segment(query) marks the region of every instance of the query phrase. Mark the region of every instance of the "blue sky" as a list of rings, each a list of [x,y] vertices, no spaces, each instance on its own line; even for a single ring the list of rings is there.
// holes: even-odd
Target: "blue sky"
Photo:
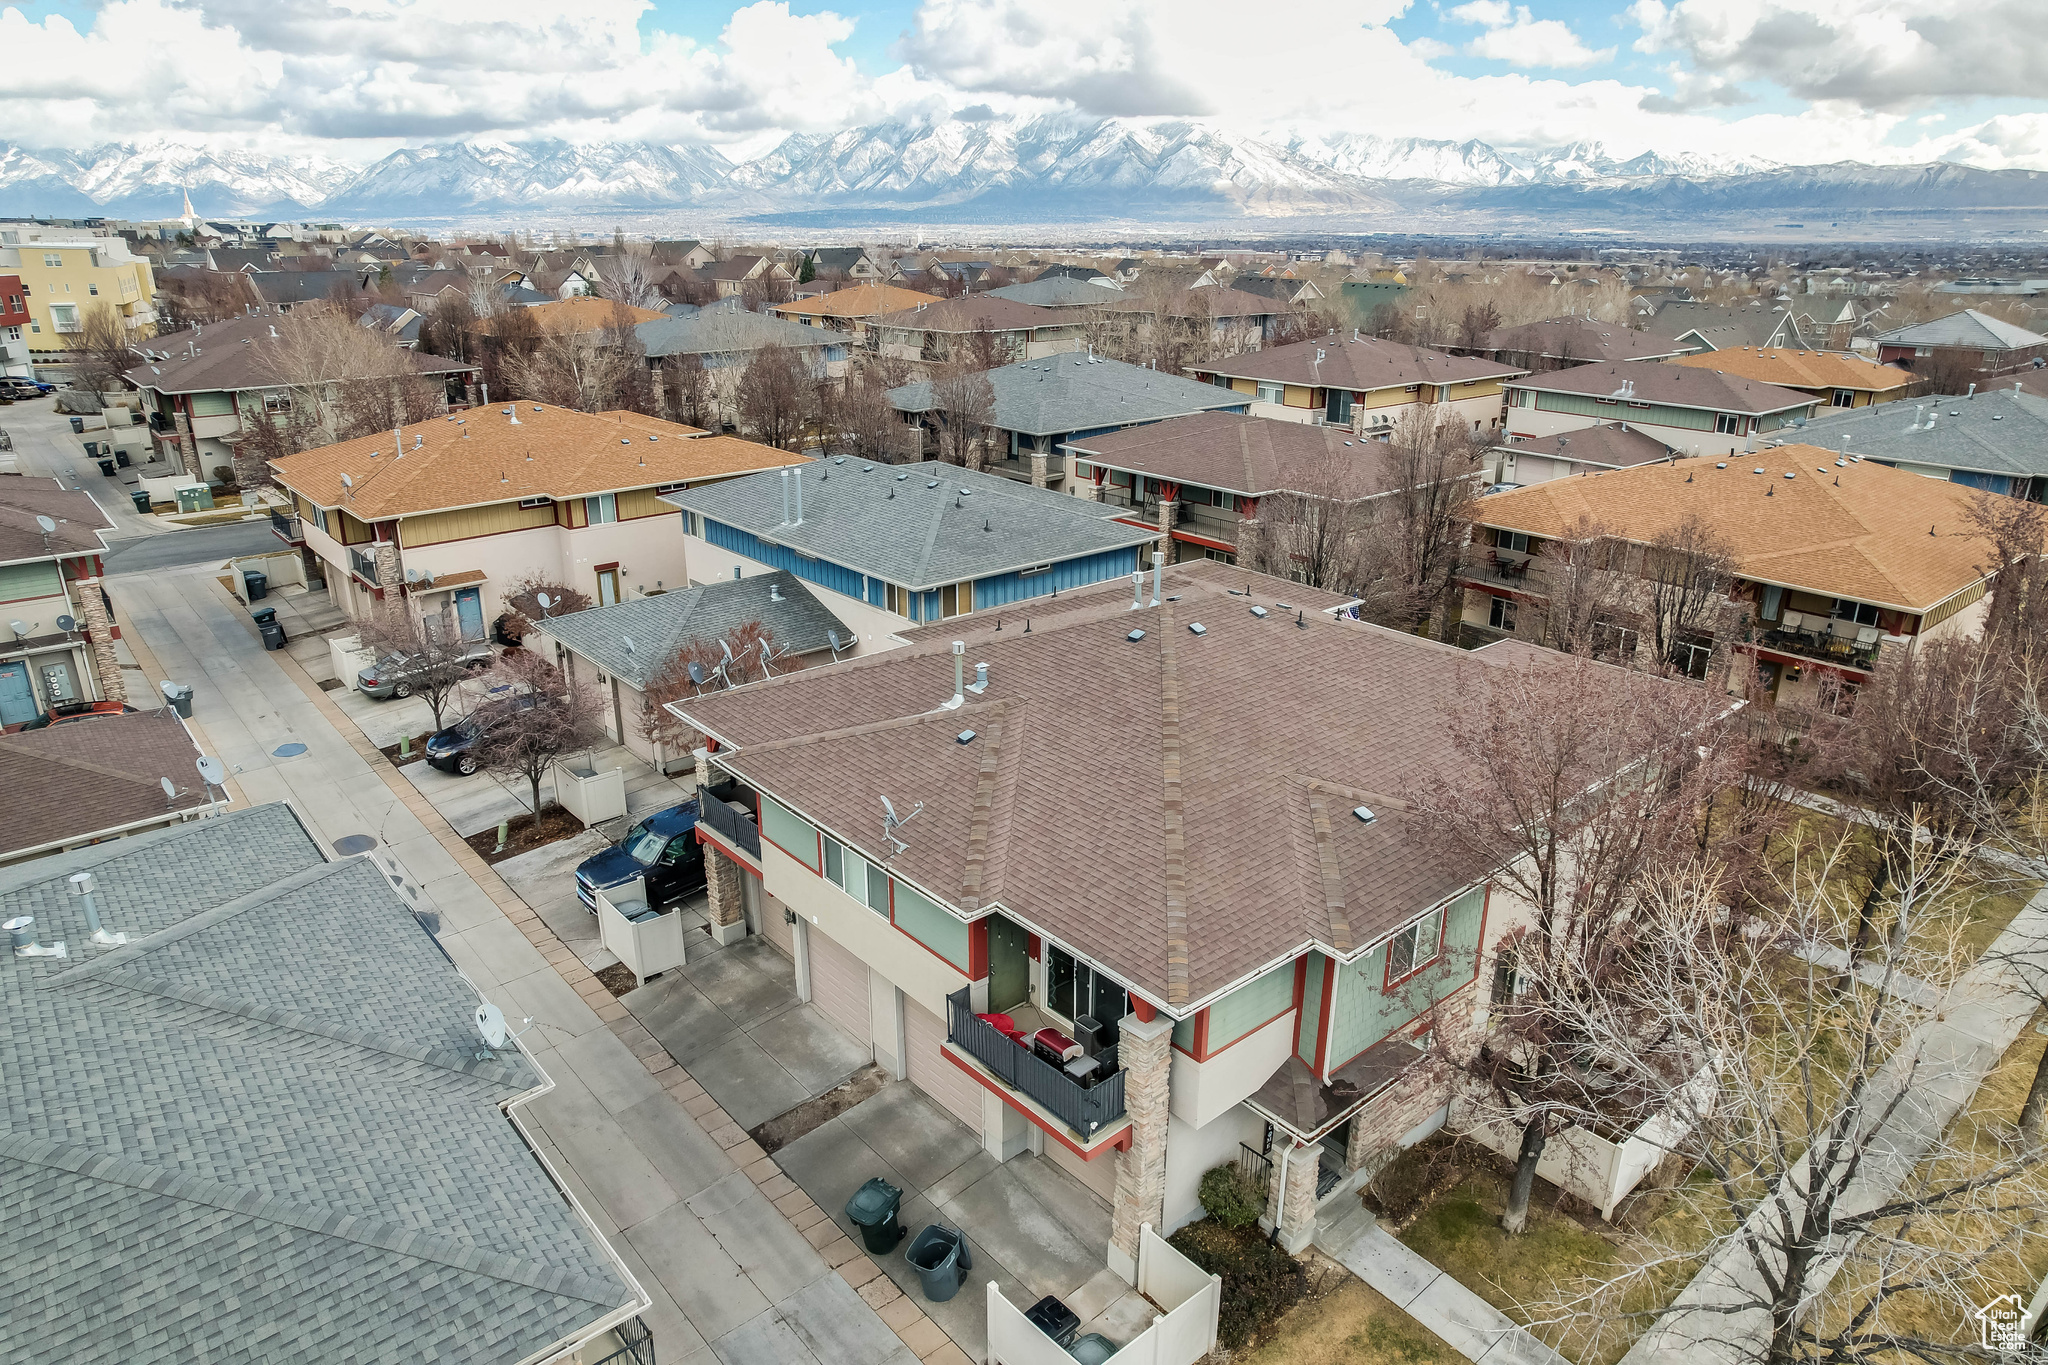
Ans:
[[[10,53],[9,81],[0,90],[0,139],[34,147],[165,137],[357,157],[433,139],[551,136],[709,142],[740,158],[761,153],[792,132],[816,133],[889,119],[938,120],[961,114],[1194,117],[1275,140],[1353,136],[1479,140],[1513,151],[1600,140],[1613,152],[1790,162],[1955,159],[1982,165],[2048,167],[2048,32],[2037,0],[1296,0],[1264,9],[1216,0],[903,0],[845,8],[765,0],[739,6],[682,0],[37,0],[0,9],[0,50]]]

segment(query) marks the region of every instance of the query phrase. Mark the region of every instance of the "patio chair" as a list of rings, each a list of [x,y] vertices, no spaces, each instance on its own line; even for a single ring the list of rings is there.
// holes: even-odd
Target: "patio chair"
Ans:
[[[1782,613],[1779,628],[1782,632],[1796,634],[1801,632],[1804,622],[1803,613],[1787,610]]]
[[[1872,648],[1877,644],[1880,631],[1879,627],[1872,625],[1866,625],[1858,629],[1855,640],[1855,647],[1861,650],[1866,650]]]

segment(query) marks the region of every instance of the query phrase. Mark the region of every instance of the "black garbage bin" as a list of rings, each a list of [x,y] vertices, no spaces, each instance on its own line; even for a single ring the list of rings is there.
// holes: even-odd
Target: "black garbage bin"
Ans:
[[[117,466],[124,468],[131,467],[131,460],[128,451],[115,447],[114,454]]]
[[[263,599],[267,594],[267,575],[261,571],[245,570],[243,575],[247,599],[252,602]]]
[[[856,1191],[845,1207],[847,1218],[860,1228],[866,1250],[876,1253],[891,1253],[906,1234],[906,1229],[896,1220],[901,1200],[901,1190],[880,1178],[871,1178]]]
[[[152,502],[150,494],[146,490],[136,489],[131,495],[136,511],[141,514],[150,514]]]
[[[933,1302],[945,1302],[955,1296],[972,1266],[971,1257],[963,1235],[955,1230],[935,1224],[926,1227],[913,1241],[905,1253],[906,1258],[919,1273],[925,1298]]]
[[[192,718],[192,709],[193,689],[188,685],[167,680],[161,683],[161,690],[167,704],[173,706],[181,718]]]
[[[252,608],[251,617],[259,627],[276,623],[276,608],[266,607]]]
[[[1076,1337],[1080,1323],[1077,1314],[1060,1300],[1047,1295],[1026,1311],[1025,1317],[1063,1349],[1068,1348]]]
[[[71,428],[74,434],[83,434],[84,429],[83,418],[79,416],[73,416],[69,418]]]
[[[116,477],[116,463],[111,457],[97,460],[101,473],[107,477]]]
[[[284,648],[287,642],[284,629],[274,622],[260,626],[260,634],[265,650],[279,650]]]

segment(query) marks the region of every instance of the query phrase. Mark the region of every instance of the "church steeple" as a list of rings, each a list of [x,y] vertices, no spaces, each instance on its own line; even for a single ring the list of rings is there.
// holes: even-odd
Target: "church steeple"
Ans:
[[[197,216],[191,203],[188,188],[183,193],[183,203],[182,222],[188,231],[196,228]]]

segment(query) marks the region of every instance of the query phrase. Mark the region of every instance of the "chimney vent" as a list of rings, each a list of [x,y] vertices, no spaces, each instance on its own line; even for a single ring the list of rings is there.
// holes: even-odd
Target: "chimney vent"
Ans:
[[[65,958],[67,954],[64,944],[60,942],[46,947],[38,944],[35,935],[33,917],[24,915],[6,921],[4,927],[8,934],[13,955],[17,957],[46,957]]]

